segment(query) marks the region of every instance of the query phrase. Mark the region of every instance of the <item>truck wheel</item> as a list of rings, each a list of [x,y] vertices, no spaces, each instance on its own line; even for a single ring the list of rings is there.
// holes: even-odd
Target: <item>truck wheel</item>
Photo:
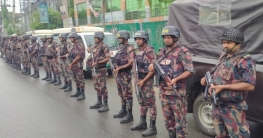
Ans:
[[[199,129],[205,134],[211,136],[215,136],[214,128],[212,120],[212,108],[211,99],[203,99],[203,94],[200,94],[195,100],[193,108],[193,113],[194,119]]]

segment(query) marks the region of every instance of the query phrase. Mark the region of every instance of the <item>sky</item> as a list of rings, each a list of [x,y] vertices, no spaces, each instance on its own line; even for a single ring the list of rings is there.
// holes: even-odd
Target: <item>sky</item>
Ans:
[[[20,0],[15,0],[15,11],[16,13],[20,13],[20,6],[19,3],[20,5]],[[13,5],[13,0],[2,0],[2,2],[6,1],[6,5],[7,4]],[[8,11],[11,12],[13,11],[13,7],[7,7]]]

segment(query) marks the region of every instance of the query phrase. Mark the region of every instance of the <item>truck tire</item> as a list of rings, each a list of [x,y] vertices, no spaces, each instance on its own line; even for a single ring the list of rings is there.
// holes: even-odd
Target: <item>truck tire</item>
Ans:
[[[211,99],[203,99],[203,94],[201,94],[195,99],[193,109],[193,116],[196,123],[198,127],[201,131],[202,132],[207,135],[211,136],[215,136],[214,127],[212,121],[212,108]]]

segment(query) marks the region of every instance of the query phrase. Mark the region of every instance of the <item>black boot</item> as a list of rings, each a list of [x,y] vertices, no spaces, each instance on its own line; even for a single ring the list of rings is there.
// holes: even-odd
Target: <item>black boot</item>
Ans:
[[[28,70],[25,74],[26,75],[30,75],[31,73],[31,69],[29,67]]]
[[[175,133],[169,133],[169,138],[177,138]]]
[[[147,127],[146,116],[142,116],[141,114],[140,120],[141,121],[137,124],[133,126],[131,126],[131,130],[137,130],[146,129]]]
[[[68,85],[67,81],[63,81],[66,83],[63,84],[65,85],[58,89],[65,89],[69,86]]]
[[[72,91],[72,83],[70,82],[71,83],[67,83],[67,87],[64,91],[64,92],[68,92]]]
[[[124,105],[122,105],[122,107],[120,111],[118,111],[120,112],[114,115],[113,114],[113,118],[120,118],[125,117],[127,113],[126,108],[126,104]]]
[[[16,69],[17,70],[21,70],[21,64],[17,64]]]
[[[32,77],[35,78],[39,78],[39,71],[36,71],[36,74]]]
[[[97,101],[94,105],[90,106],[90,109],[97,109],[102,107],[102,96],[97,96]]]
[[[109,110],[107,99],[105,99],[104,98],[102,107],[98,109],[98,112],[104,112]]]
[[[57,77],[57,82],[53,84],[56,85],[61,85],[61,81],[60,77]]]
[[[31,75],[29,76],[32,77],[35,75],[36,75],[36,71],[34,69],[34,73]]]
[[[45,80],[48,81],[52,81],[52,73],[47,73],[49,74],[47,79]]]
[[[28,68],[24,68],[24,70],[20,73],[24,74],[28,72]]]
[[[48,84],[52,84],[57,82],[57,79],[55,75],[53,77],[55,78]]]
[[[85,99],[85,94],[84,89],[80,89],[80,93],[82,93],[78,96],[77,101],[80,101]]]
[[[44,80],[48,79],[48,74],[49,76],[48,72],[46,72],[46,76],[43,78],[41,79]]]
[[[157,134],[156,124],[156,120],[154,120],[150,119],[150,125],[147,130],[146,129],[143,133],[142,131],[142,136],[145,137],[151,136]]]
[[[128,109],[128,112],[126,116],[122,119],[121,119],[120,123],[127,123],[133,121],[132,109],[132,105],[130,109]]]
[[[80,88],[77,88],[77,90],[75,94],[70,96],[71,97],[78,97],[80,94]]]

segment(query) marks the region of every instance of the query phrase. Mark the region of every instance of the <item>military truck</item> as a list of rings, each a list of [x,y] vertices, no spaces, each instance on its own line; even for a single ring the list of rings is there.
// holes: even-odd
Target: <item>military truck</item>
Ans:
[[[193,114],[196,123],[200,130],[204,133],[211,136],[215,136],[212,120],[212,112],[211,99],[203,99],[203,93],[205,88],[200,84],[200,79],[204,76],[206,71],[210,71],[215,65],[222,51],[222,43],[219,39],[225,29],[236,27],[244,32],[245,42],[242,48],[250,53],[256,64],[257,78],[257,84],[255,90],[249,93],[246,101],[248,102],[249,108],[246,112],[248,121],[249,120],[263,125],[263,91],[263,85],[259,85],[263,80],[263,52],[262,48],[263,44],[263,15],[263,0],[257,0],[211,0],[207,1],[201,0],[177,0],[171,4],[169,9],[168,24],[178,27],[180,29],[181,33],[180,43],[185,43],[192,54],[194,67],[194,74],[189,78],[187,80],[188,112]]]

